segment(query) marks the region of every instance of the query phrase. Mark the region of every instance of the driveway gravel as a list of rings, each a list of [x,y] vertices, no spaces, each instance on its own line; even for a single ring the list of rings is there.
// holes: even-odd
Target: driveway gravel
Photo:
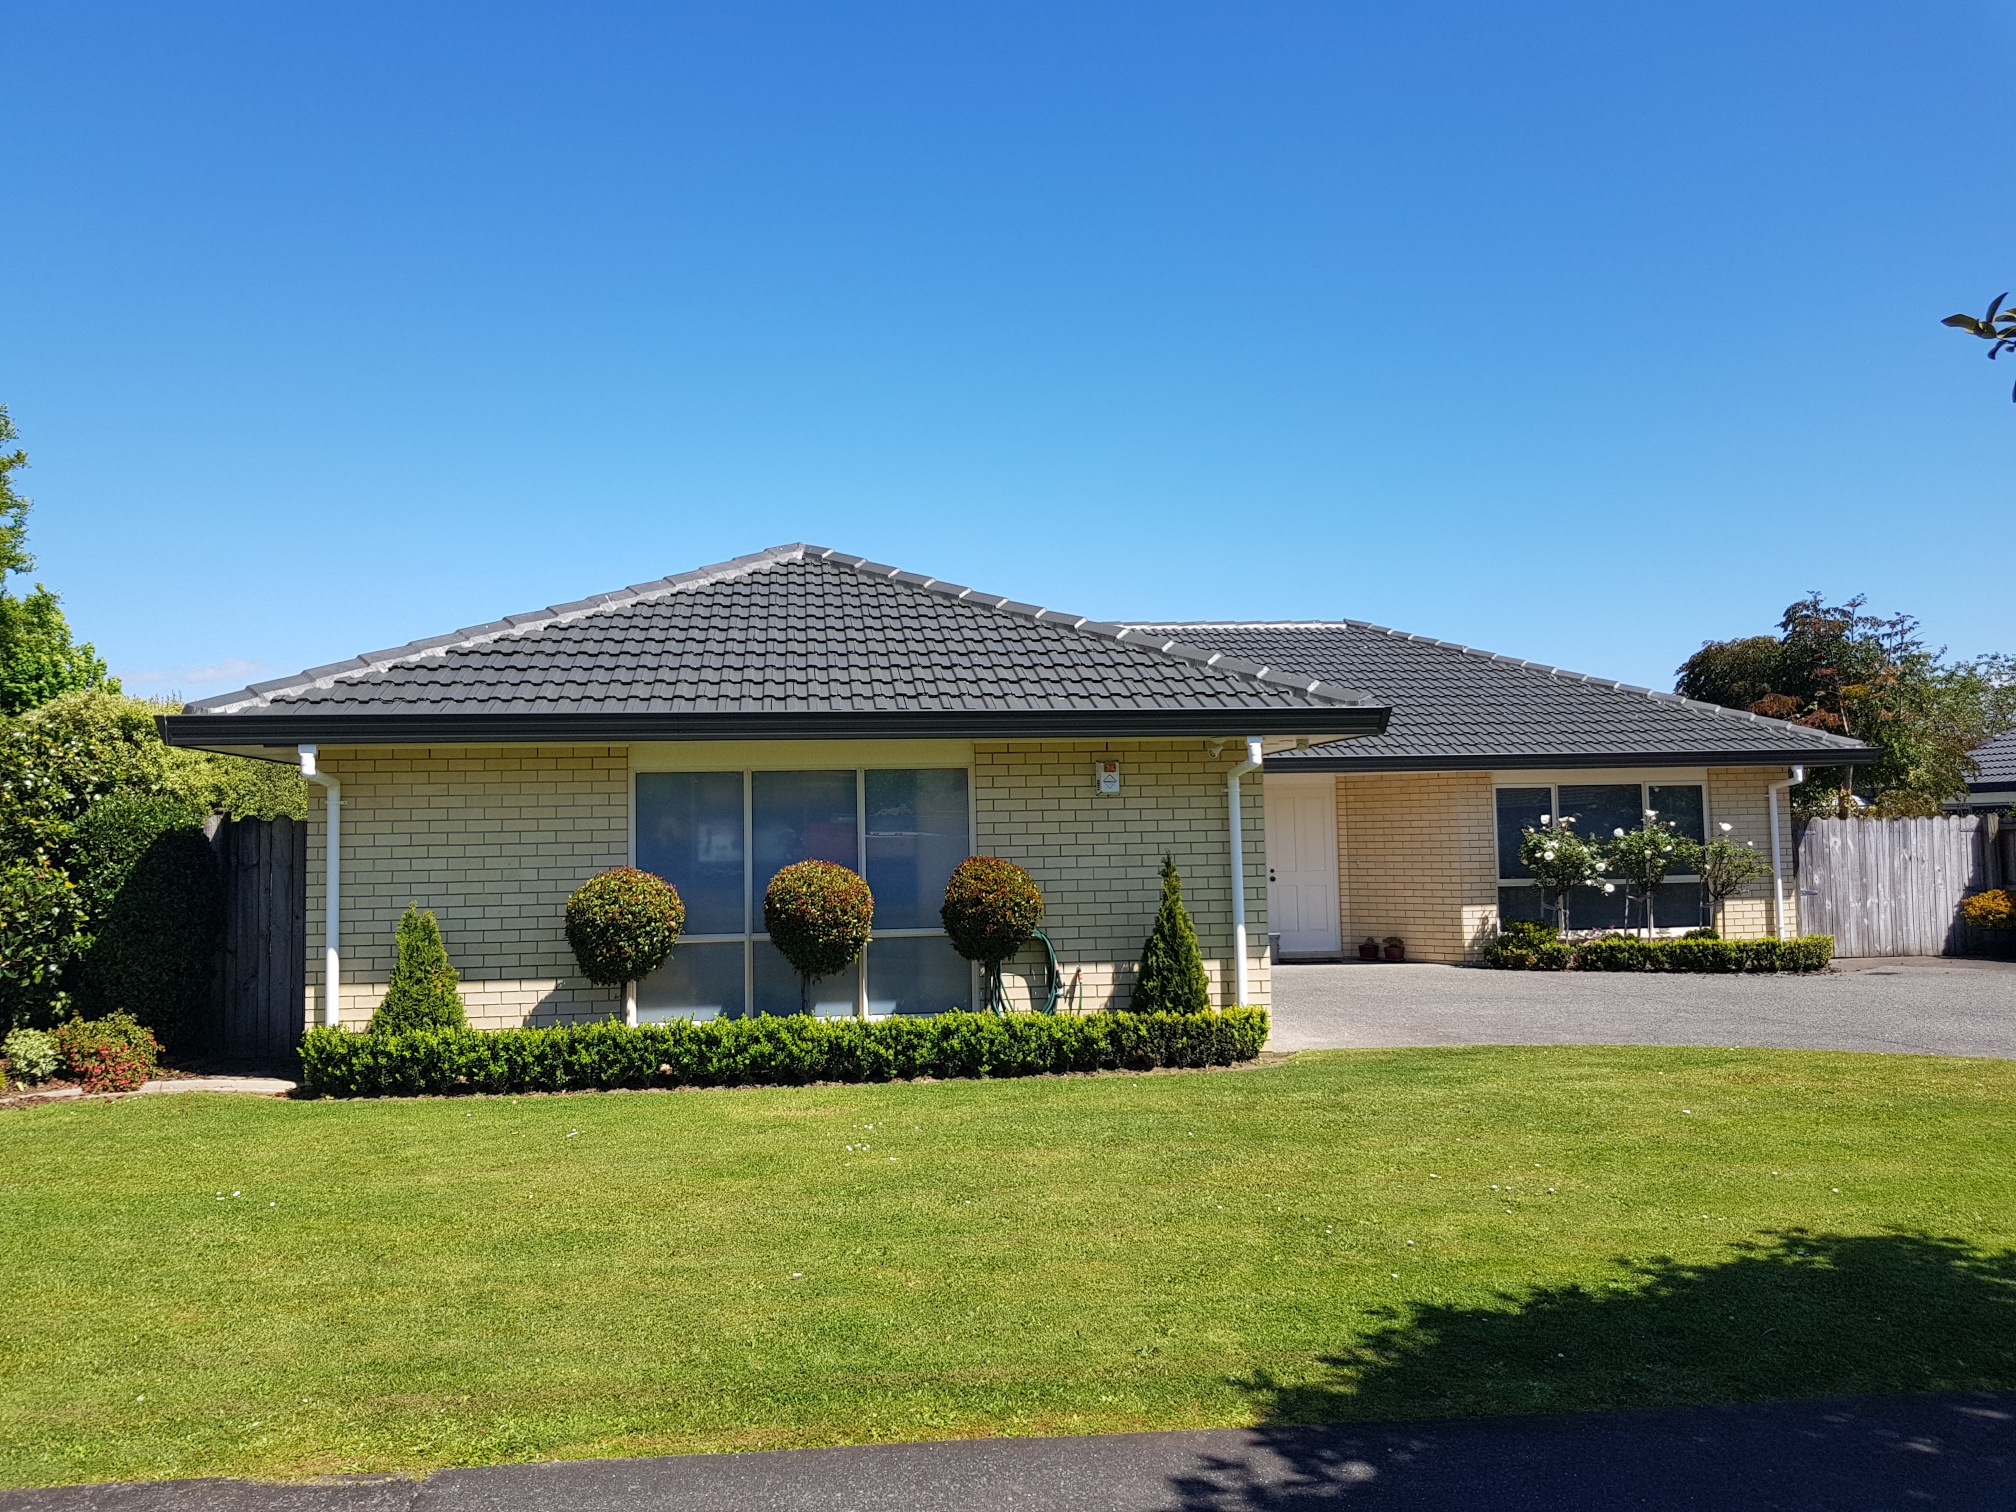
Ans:
[[[1911,957],[1841,961],[1828,971],[1805,976],[1735,976],[1520,972],[1428,964],[1353,963],[1275,967],[1272,1050],[1479,1044],[1646,1044],[1801,1048],[2016,1058],[2016,961],[1963,958]]]

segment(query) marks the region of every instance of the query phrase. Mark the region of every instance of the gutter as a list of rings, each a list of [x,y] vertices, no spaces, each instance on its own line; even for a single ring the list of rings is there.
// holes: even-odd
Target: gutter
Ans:
[[[1805,779],[1805,767],[1795,764],[1790,770],[1790,776],[1784,781],[1770,785],[1768,789],[1769,815],[1774,886],[1774,910],[1773,915],[1776,937],[1781,940],[1787,939],[1781,847],[1779,795]]]
[[[1234,1007],[1249,1002],[1249,972],[1248,968],[1241,781],[1245,774],[1261,770],[1263,765],[1262,737],[1246,737],[1246,758],[1232,769],[1228,777],[1228,797],[1235,990]]]
[[[340,1027],[340,914],[339,910],[341,785],[339,779],[317,771],[317,745],[303,743],[298,749],[301,773],[305,780],[324,789],[326,798],[325,953],[323,1004],[323,1025],[330,1028]]]

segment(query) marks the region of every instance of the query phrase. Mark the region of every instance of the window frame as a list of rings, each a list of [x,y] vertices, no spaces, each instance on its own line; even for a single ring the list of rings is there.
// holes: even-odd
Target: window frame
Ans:
[[[1538,888],[1533,877],[1503,877],[1503,857],[1499,849],[1497,822],[1499,792],[1506,789],[1549,789],[1549,813],[1558,814],[1562,786],[1638,786],[1641,816],[1650,803],[1650,788],[1692,786],[1700,788],[1703,837],[1713,836],[1715,822],[1710,800],[1711,788],[1706,769],[1665,770],[1661,769],[1594,769],[1585,771],[1570,769],[1532,772],[1502,771],[1492,773],[1492,831],[1496,890],[1514,887]],[[1692,873],[1669,873],[1665,883],[1701,883],[1700,875]],[[1659,925],[1656,934],[1679,926]],[[1494,909],[1503,917],[1494,893]],[[1624,928],[1644,928],[1627,924]]]
[[[971,748],[961,752],[891,751],[884,760],[836,760],[832,751],[809,751],[794,759],[753,761],[744,753],[724,753],[712,761],[700,750],[675,764],[630,762],[626,777],[627,831],[627,865],[638,866],[638,777],[658,772],[739,773],[742,785],[742,836],[744,931],[737,933],[681,933],[679,945],[742,944],[744,1016],[754,1016],[756,946],[769,944],[769,934],[758,925],[761,903],[754,890],[754,777],[757,772],[808,771],[851,772],[855,790],[855,872],[867,877],[867,774],[872,771],[962,771],[966,779],[966,854],[972,855],[977,827],[977,797]],[[945,938],[944,928],[875,928],[856,963],[854,1017],[864,1020],[896,1016],[869,1012],[869,962],[876,939]],[[969,1000],[977,1004],[979,987],[977,966],[968,961]]]

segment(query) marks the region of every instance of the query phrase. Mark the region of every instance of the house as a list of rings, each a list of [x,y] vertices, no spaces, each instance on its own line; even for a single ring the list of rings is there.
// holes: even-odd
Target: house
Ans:
[[[798,1009],[797,978],[762,932],[762,888],[778,867],[801,858],[837,859],[866,875],[878,902],[864,962],[814,992],[820,1013],[928,1013],[975,1001],[973,972],[945,940],[936,915],[946,875],[968,853],[1002,854],[1029,869],[1047,898],[1045,925],[1078,1009],[1121,1003],[1156,903],[1162,856],[1176,858],[1218,1002],[1270,1000],[1270,929],[1286,955],[1329,955],[1358,933],[1400,933],[1424,959],[1464,960],[1499,915],[1531,912],[1531,888],[1504,858],[1504,838],[1545,811],[1634,822],[1645,801],[1694,828],[1725,819],[1765,844],[1770,790],[1794,763],[1856,761],[1863,748],[1822,733],[1355,624],[1160,626],[1098,623],[808,545],[793,545],[300,673],[193,704],[160,722],[170,743],[301,764],[325,795],[312,815],[309,996],[322,1022],[362,1023],[385,990],[397,917],[411,899],[435,910],[461,973],[472,1024],[494,1026],[609,1017],[618,997],[581,979],[561,932],[565,898],[595,871],[633,863],[674,881],[687,905],[686,931],[670,962],[634,994],[641,1020]],[[1774,924],[1764,904],[1744,904],[1732,923],[1753,933]]]
[[[1976,748],[1972,753],[1976,768],[1966,799],[1946,805],[1947,810],[1964,813],[1999,813],[2016,807],[2016,732],[2009,732],[1995,738]]]

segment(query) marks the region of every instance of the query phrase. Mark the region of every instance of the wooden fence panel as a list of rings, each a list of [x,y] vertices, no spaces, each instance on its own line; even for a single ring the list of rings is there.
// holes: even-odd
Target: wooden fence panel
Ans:
[[[281,1062],[292,1056],[304,1026],[307,827],[303,820],[283,818],[269,821],[252,820],[226,821],[219,830],[218,849],[223,865],[226,917],[221,974],[220,1055],[233,1060]]]
[[[1807,823],[1798,846],[1798,874],[1803,930],[1834,935],[1840,957],[1956,954],[1964,948],[1964,928],[1958,915],[1961,898],[1985,885],[1988,868],[1986,821],[1981,815],[1914,819],[1821,819]]]

